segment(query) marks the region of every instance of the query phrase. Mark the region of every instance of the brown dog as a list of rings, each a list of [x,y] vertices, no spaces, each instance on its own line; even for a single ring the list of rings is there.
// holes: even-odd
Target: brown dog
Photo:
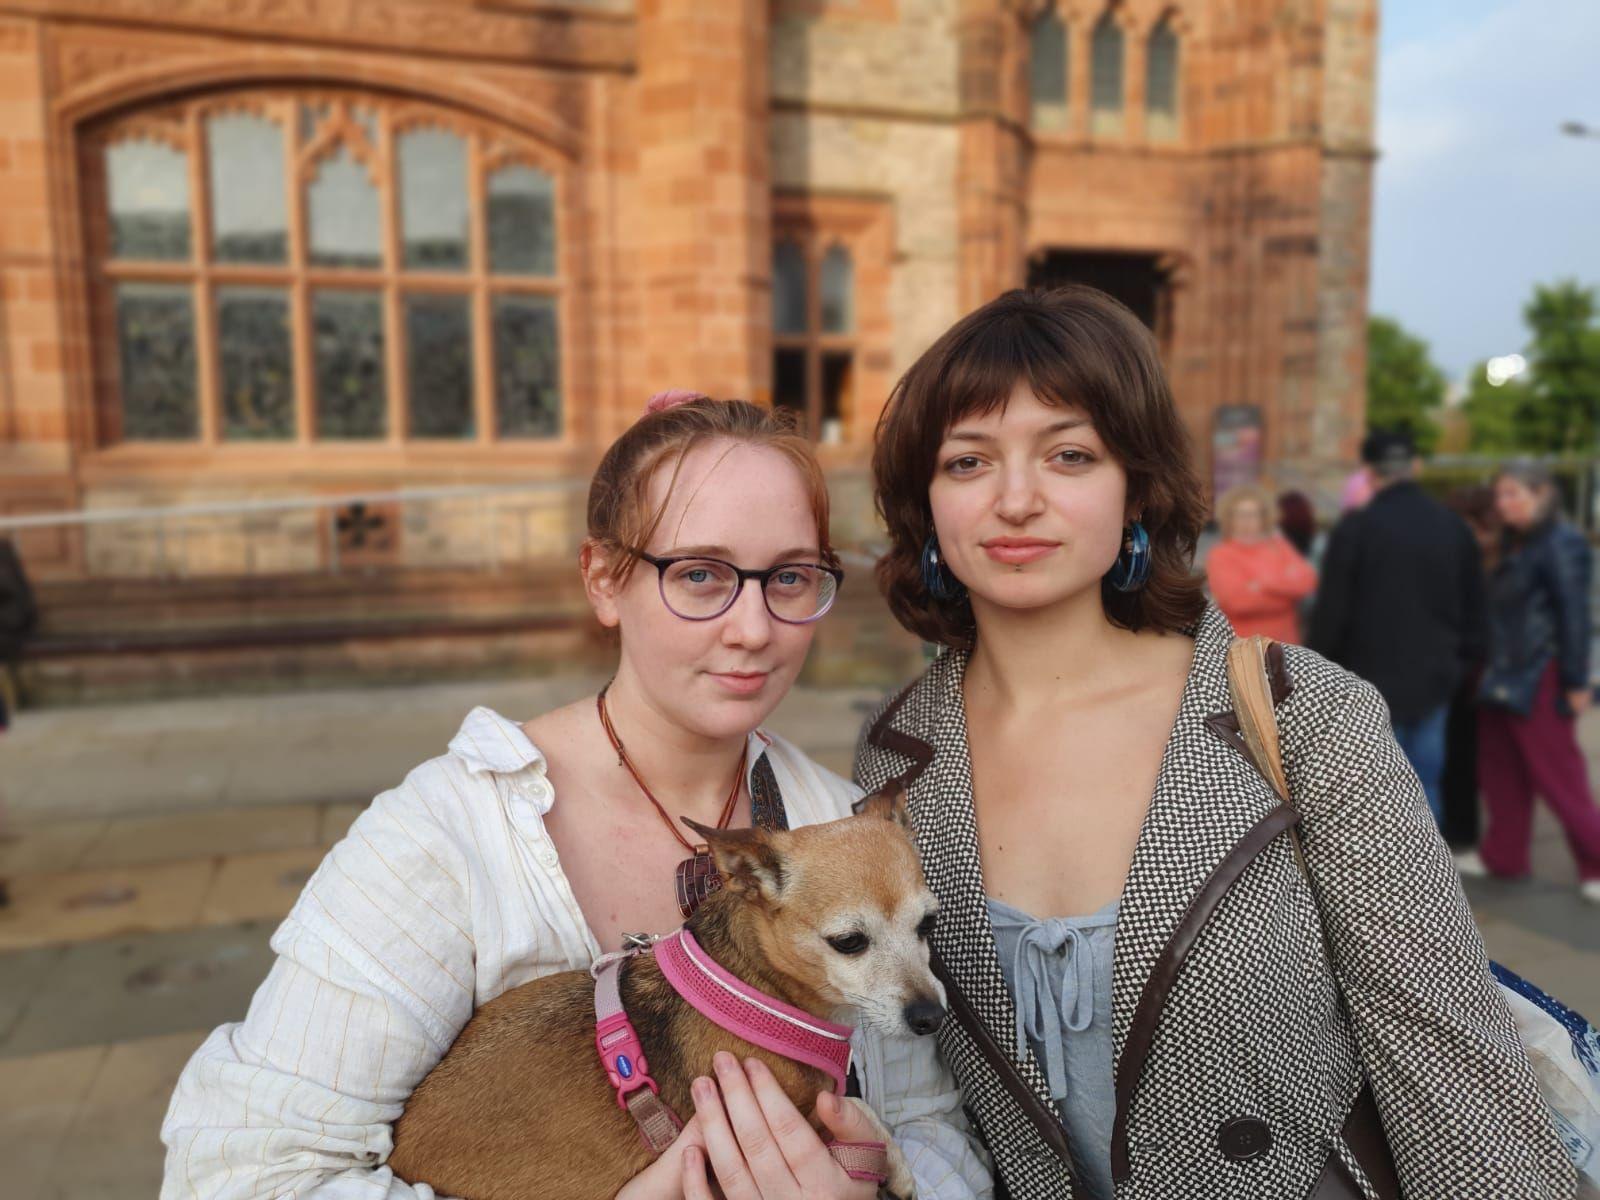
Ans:
[[[903,791],[866,797],[853,817],[789,831],[695,829],[709,845],[726,887],[708,898],[687,924],[695,939],[716,962],[755,988],[819,1017],[847,1019],[890,1037],[931,1033],[944,1017],[943,989],[930,972],[927,940],[937,907],[906,829]],[[610,1198],[653,1159],[631,1116],[620,1108],[595,1051],[594,981],[585,971],[568,971],[514,988],[482,1007],[412,1096],[395,1127],[390,1166],[404,1180],[426,1182],[443,1195],[479,1200]],[[695,1112],[689,1086],[697,1075],[710,1075],[713,1054],[721,1049],[765,1062],[793,1103],[821,1130],[813,1105],[819,1091],[832,1086],[825,1073],[764,1050],[720,1028],[684,1001],[665,980],[653,957],[641,956],[624,965],[620,993],[666,1103],[685,1120]],[[903,1158],[890,1142],[890,1191],[909,1199],[914,1190]]]

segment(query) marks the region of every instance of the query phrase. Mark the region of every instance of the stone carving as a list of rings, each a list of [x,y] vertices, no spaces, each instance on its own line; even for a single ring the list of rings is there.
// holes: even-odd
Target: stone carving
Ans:
[[[149,49],[134,45],[123,44],[67,43],[61,46],[59,54],[59,74],[64,90],[69,90],[87,81],[118,73],[130,66],[148,59]]]
[[[634,27],[629,16],[596,6],[592,15],[583,12],[499,11],[468,5],[391,0],[383,4],[353,0],[22,0],[18,7],[37,10],[41,15],[109,19],[127,23],[271,35],[409,48],[423,44],[439,51],[521,61],[577,66],[624,66],[632,63]],[[99,74],[103,61],[84,59],[73,82]],[[136,58],[143,52],[136,46],[121,53]]]

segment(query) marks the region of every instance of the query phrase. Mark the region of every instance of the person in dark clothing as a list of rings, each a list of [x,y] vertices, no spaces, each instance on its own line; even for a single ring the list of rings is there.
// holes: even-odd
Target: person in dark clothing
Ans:
[[[36,604],[19,558],[9,540],[0,537],[0,734],[8,728],[15,702],[16,690],[12,683],[10,673],[25,640],[35,627],[37,619]],[[8,881],[0,876],[0,908],[9,904]],[[3,794],[0,794],[0,839],[6,836]]]
[[[1591,551],[1583,535],[1559,517],[1551,477],[1537,464],[1512,464],[1502,469],[1495,482],[1495,502],[1506,527],[1502,553],[1490,580],[1489,656],[1479,688],[1479,774],[1488,818],[1479,853],[1490,874],[1513,877],[1528,874],[1534,793],[1542,794],[1562,826],[1577,863],[1583,897],[1600,904],[1600,814],[1590,790],[1587,763],[1576,737],[1576,718],[1590,706],[1589,680]]]
[[[1312,616],[1309,646],[1375,685],[1388,705],[1395,736],[1416,771],[1436,820],[1442,816],[1441,781],[1445,758],[1445,731],[1449,702],[1460,681],[1482,659],[1485,634],[1485,592],[1478,544],[1463,520],[1427,495],[1415,480],[1419,465],[1413,440],[1405,433],[1374,432],[1365,439],[1361,452],[1379,487],[1367,505],[1344,516],[1330,537],[1322,565],[1322,585]]]
[[[8,727],[15,695],[9,673],[20,655],[23,644],[36,625],[37,611],[34,597],[18,556],[9,539],[0,538],[0,732]]]
[[[1480,875],[1486,873],[1474,850],[1480,837],[1477,724],[1477,692],[1481,672],[1474,671],[1464,676],[1451,699],[1446,729],[1446,755],[1441,790],[1442,809],[1441,832],[1457,855],[1458,868],[1465,874]],[[1491,486],[1475,485],[1454,489],[1447,505],[1465,520],[1477,540],[1485,568],[1492,571],[1502,530]]]
[[[1278,526],[1281,533],[1308,562],[1314,560],[1313,545],[1317,534],[1315,512],[1310,500],[1304,493],[1296,490],[1289,490],[1280,494],[1277,499],[1279,517]]]

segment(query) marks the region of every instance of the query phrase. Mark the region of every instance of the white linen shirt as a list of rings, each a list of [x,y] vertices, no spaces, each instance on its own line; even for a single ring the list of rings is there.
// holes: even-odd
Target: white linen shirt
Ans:
[[[601,952],[572,892],[542,819],[556,801],[543,756],[516,723],[480,706],[468,715],[445,754],[414,769],[399,787],[379,795],[325,858],[270,943],[277,959],[242,1022],[219,1026],[200,1047],[182,1072],[161,1131],[167,1152],[161,1200],[294,1196],[314,1200],[437,1200],[431,1187],[403,1183],[387,1165],[394,1123],[415,1086],[442,1057],[475,1009],[510,988],[554,972],[587,968]],[[894,1132],[925,1199],[964,1200],[993,1193],[986,1158],[968,1129],[955,1084],[930,1038],[884,1040],[858,1030],[852,1042],[863,1095]],[[815,764],[782,738],[753,732],[747,762],[768,755],[792,827],[846,816],[861,790]]]

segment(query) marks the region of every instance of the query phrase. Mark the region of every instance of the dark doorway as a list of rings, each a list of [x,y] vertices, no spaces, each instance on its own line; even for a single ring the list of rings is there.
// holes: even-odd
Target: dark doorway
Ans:
[[[1167,342],[1170,322],[1168,301],[1170,272],[1161,265],[1162,257],[1157,255],[1049,250],[1036,255],[1029,263],[1028,284],[1030,288],[1047,288],[1072,283],[1086,284],[1105,291],[1126,305],[1152,330],[1163,345]]]

